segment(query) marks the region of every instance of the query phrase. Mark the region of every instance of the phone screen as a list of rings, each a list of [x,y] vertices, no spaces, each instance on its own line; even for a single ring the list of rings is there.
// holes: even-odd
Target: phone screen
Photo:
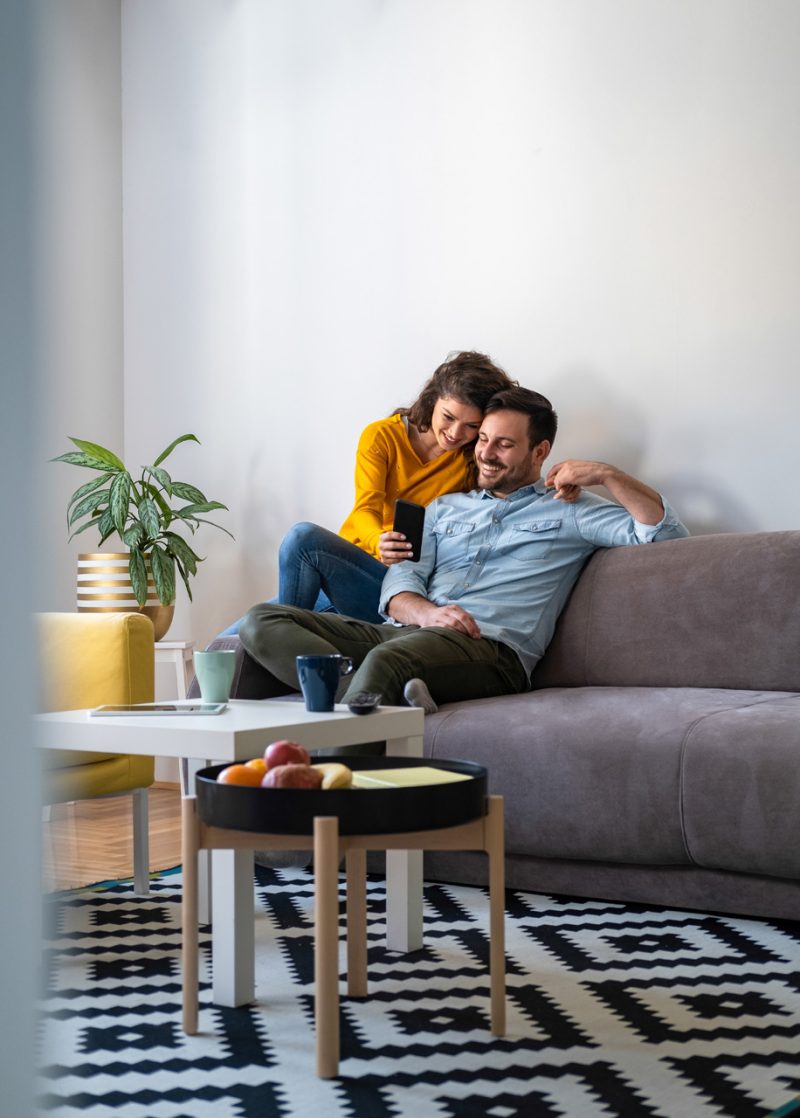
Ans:
[[[412,545],[412,550],[408,557],[407,561],[418,562],[420,557],[425,513],[424,506],[408,501],[398,499],[395,504],[395,512],[393,526],[394,531],[401,532]]]

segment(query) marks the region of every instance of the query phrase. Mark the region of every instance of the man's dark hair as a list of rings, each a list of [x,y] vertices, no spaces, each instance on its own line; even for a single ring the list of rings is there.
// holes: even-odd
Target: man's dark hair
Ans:
[[[555,439],[558,420],[557,415],[549,400],[541,394],[520,386],[514,386],[495,393],[485,407],[485,415],[498,410],[510,410],[523,413],[528,416],[530,448],[532,448],[545,439],[552,444]]]

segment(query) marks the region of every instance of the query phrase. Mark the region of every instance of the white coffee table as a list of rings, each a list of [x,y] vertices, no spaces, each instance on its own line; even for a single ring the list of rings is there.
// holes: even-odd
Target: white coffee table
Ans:
[[[301,702],[273,699],[232,701],[226,711],[217,716],[127,716],[93,719],[85,709],[36,715],[35,741],[39,747],[175,757],[183,760],[184,794],[191,791],[192,774],[205,764],[248,760],[261,754],[270,741],[286,738],[317,749],[385,740],[388,755],[421,756],[424,715],[419,708],[383,707],[371,715],[357,716],[338,704],[332,713],[307,712]],[[254,999],[253,851],[216,850],[212,855],[211,898],[214,1003],[226,1006],[244,1005]],[[391,851],[387,853],[387,947],[407,953],[422,946],[422,854],[417,851]]]

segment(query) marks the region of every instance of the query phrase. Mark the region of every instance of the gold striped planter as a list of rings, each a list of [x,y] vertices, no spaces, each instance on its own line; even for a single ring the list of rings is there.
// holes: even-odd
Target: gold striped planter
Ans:
[[[99,613],[118,612],[139,612],[149,616],[153,624],[155,639],[160,640],[165,636],[172,622],[175,605],[164,606],[159,602],[148,562],[148,590],[147,605],[140,607],[133,593],[129,575],[129,553],[84,553],[78,555],[77,572],[77,608],[79,612]]]

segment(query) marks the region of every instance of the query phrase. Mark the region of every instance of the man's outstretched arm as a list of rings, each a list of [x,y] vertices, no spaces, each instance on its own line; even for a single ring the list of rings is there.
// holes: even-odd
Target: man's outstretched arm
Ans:
[[[600,485],[606,488],[613,499],[624,508],[639,524],[656,525],[664,518],[665,509],[660,495],[644,483],[616,467],[606,463],[571,459],[554,465],[545,478],[546,485],[555,487],[555,498],[569,502],[574,501],[579,495],[582,488]]]

